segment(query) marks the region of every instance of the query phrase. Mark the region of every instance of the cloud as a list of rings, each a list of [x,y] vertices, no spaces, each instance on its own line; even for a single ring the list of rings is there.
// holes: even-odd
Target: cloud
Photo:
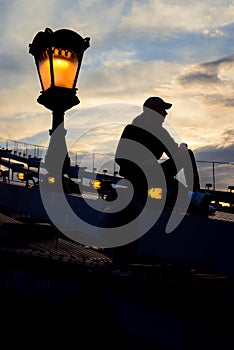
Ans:
[[[174,64],[160,61],[144,62],[137,60],[130,60],[122,55],[117,55],[117,57],[123,57],[116,61],[116,54],[104,61],[103,65],[91,71],[85,72],[87,73],[80,78],[80,85],[83,90],[88,92],[89,96],[95,100],[97,97],[100,101],[104,101],[110,102],[114,99],[121,101],[141,103],[147,96],[157,86],[170,83],[171,76],[177,73],[180,68],[180,65],[176,63]]]
[[[224,130],[223,135],[224,140],[225,144],[229,145],[233,145],[234,143],[234,129],[229,129],[231,130]],[[232,158],[234,158],[234,152],[232,155]]]
[[[170,0],[166,1],[152,1],[137,1],[132,4],[132,8],[129,14],[122,18],[122,28],[126,30],[139,30],[144,33],[155,36],[168,35],[172,35],[176,32],[185,31],[204,31],[207,27],[212,28],[214,23],[218,26],[222,26],[232,21],[233,11],[233,6],[231,6],[229,1],[219,2],[221,1],[208,1],[204,2],[190,1],[189,6],[183,1],[174,1]],[[212,29],[217,32],[218,33],[222,32],[218,29]],[[209,33],[211,29],[207,29]]]
[[[222,30],[216,29],[208,30],[210,29],[204,29],[203,32],[203,34],[212,38],[219,37],[221,37],[225,35],[225,34]]]
[[[187,143],[195,146],[208,144],[212,143],[218,145],[226,142],[222,134],[224,129],[232,129],[233,123],[233,82],[232,77],[234,72],[233,55],[213,61],[188,65],[182,68],[180,73],[174,75],[169,86],[159,88],[161,96],[165,94],[174,102],[168,118],[179,131],[182,136],[186,138]]]
[[[215,84],[228,83],[233,84],[232,75],[234,68],[234,54],[229,56],[225,57],[218,60],[209,62],[196,64],[186,67],[186,70],[178,78],[178,82],[183,85],[189,85],[190,87],[197,84],[209,86]]]
[[[234,163],[234,140],[232,140],[233,142],[226,146],[221,147],[214,146],[212,145],[203,147],[196,149],[195,153],[198,160],[207,160],[211,162],[216,162],[214,161],[221,162]]]
[[[21,139],[34,136],[46,129],[49,130],[51,122],[51,117],[45,114],[37,113],[33,114],[21,113],[17,113],[19,114],[9,117],[1,117],[1,130],[0,139],[22,140]]]

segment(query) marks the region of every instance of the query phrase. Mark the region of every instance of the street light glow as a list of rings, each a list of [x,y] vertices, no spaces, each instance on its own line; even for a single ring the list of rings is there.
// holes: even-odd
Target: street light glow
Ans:
[[[72,88],[75,80],[79,62],[77,55],[69,51],[60,50],[54,47],[52,57],[53,63],[52,68],[49,57],[45,52],[39,63],[39,72],[44,90],[47,90],[51,85],[51,70],[53,70],[54,84],[55,87]]]

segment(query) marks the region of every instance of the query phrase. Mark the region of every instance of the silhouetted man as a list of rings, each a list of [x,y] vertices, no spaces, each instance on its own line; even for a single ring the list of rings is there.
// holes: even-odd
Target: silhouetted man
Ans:
[[[156,166],[160,166],[163,172],[166,185],[167,199],[167,204],[169,199],[173,205],[177,196],[179,183],[176,176],[183,168],[186,184],[184,188],[193,193],[200,191],[200,183],[195,158],[192,150],[188,149],[185,143],[178,144],[163,126],[163,123],[167,114],[167,110],[171,108],[172,104],[164,101],[161,97],[150,97],[143,103],[143,112],[133,119],[132,123],[127,125],[124,129],[120,138],[116,152],[115,158],[116,162],[120,167],[119,174],[131,182],[134,189],[134,194],[144,206],[147,199],[149,186],[150,188],[152,180],[145,174],[150,167]],[[160,186],[163,183],[162,178],[156,176],[154,187]],[[204,195],[200,194],[197,199],[200,202],[205,199]],[[163,155],[167,156],[166,160],[161,159]],[[206,208],[210,199],[206,201]]]

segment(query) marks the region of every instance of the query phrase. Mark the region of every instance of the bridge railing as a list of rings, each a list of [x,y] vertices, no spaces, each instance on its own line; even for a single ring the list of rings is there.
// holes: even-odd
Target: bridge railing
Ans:
[[[201,187],[208,189],[217,190],[230,190],[234,185],[234,162],[211,161],[207,160],[197,160],[197,165],[200,177]]]

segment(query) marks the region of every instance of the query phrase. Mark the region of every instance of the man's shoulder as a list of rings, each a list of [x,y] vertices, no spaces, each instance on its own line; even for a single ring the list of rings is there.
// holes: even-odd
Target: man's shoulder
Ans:
[[[135,132],[138,128],[139,130],[139,127],[131,123],[132,124],[128,124],[124,127],[123,132],[123,134],[125,134],[129,132]]]
[[[146,136],[146,133],[148,137],[149,132],[143,128],[137,125],[131,124],[127,124],[124,129],[122,135],[122,137],[128,138],[132,138],[134,139],[139,136],[143,135]]]

